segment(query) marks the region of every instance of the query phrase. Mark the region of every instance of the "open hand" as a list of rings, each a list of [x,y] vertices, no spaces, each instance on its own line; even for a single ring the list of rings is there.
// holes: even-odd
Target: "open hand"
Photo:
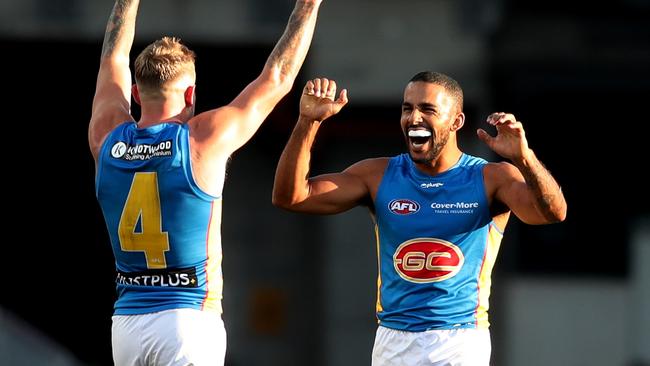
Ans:
[[[486,121],[490,124],[496,127],[497,132],[497,136],[493,137],[488,134],[485,130],[481,129],[477,130],[478,137],[493,151],[503,157],[514,161],[523,157],[529,150],[523,127],[521,122],[517,121],[513,114],[499,112],[490,114]]]
[[[300,102],[300,116],[311,120],[322,121],[338,113],[348,102],[347,94],[347,90],[343,89],[340,93],[338,98],[335,100],[337,86],[335,81],[324,78],[316,78],[307,82],[303,90]]]

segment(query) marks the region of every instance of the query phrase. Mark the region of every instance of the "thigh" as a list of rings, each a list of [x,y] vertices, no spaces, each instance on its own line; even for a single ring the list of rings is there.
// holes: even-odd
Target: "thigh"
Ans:
[[[112,316],[112,353],[115,366],[143,366],[143,353],[141,347],[140,333],[141,329],[140,320],[139,316]]]
[[[428,331],[422,339],[425,344],[426,356],[429,362],[425,365],[438,366],[489,366],[491,347],[490,337],[488,329],[453,329],[455,330]]]
[[[372,353],[372,366],[399,366],[403,365],[416,366],[420,366],[418,359],[422,358],[422,349],[417,341],[417,333],[390,329],[385,327],[379,326],[377,330]]]

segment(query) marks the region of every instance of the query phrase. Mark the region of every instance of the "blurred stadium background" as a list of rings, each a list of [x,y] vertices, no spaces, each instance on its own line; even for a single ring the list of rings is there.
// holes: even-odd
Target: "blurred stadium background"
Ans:
[[[418,71],[429,69],[446,73],[457,79],[465,89],[467,122],[460,136],[465,151],[496,160],[477,140],[474,131],[491,111],[511,111],[524,123],[531,146],[562,184],[570,207],[567,221],[559,225],[530,228],[511,218],[493,276],[492,311],[493,366],[547,365],[650,366],[650,215],[646,171],[648,152],[647,102],[650,95],[650,3],[646,0],[615,0],[599,4],[590,1],[552,0],[324,0],[313,45],[293,92],[276,109],[251,142],[233,155],[224,194],[223,242],[225,287],[224,318],[228,332],[227,365],[369,365],[375,328],[376,262],[373,229],[368,213],[361,208],[336,216],[321,217],[291,214],[272,207],[270,199],[275,165],[295,120],[300,90],[306,79],[326,75],[350,90],[350,105],[322,129],[315,148],[313,174],[339,170],[365,157],[396,155],[404,149],[398,124],[402,90],[407,80]],[[105,24],[113,4],[112,0],[0,0],[0,47],[4,72],[3,123],[5,213],[0,320],[0,365],[111,365],[110,320],[115,293],[113,260],[101,214],[93,192],[93,163],[87,148],[86,133]],[[198,53],[198,111],[229,102],[260,70],[292,10],[293,0],[142,0],[133,54],[163,34],[179,36]]]

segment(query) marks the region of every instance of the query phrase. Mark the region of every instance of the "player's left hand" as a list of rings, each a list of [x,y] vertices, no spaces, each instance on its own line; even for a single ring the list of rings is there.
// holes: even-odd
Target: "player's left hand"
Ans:
[[[477,129],[477,136],[493,151],[503,157],[515,161],[521,159],[529,152],[529,149],[524,130],[521,122],[516,120],[515,115],[502,112],[497,112],[489,115],[486,122],[496,127],[497,133],[495,137],[490,136],[484,129]]]

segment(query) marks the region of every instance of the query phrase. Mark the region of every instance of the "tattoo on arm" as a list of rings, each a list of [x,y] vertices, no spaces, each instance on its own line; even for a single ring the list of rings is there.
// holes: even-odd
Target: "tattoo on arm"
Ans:
[[[550,173],[539,160],[531,162],[528,167],[520,170],[527,184],[533,192],[536,200],[537,206],[546,219],[552,222],[557,221],[557,210],[565,205],[564,198],[560,187]]]
[[[267,60],[267,67],[278,67],[282,76],[289,76],[297,74],[307,52],[311,39],[315,25],[316,17],[314,11],[317,5],[309,3],[295,8],[291,15],[284,33]]]
[[[102,58],[112,54],[121,38],[123,38],[125,32],[130,30],[132,33],[134,29],[126,29],[125,24],[128,21],[132,23],[132,28],[135,22],[135,12],[128,12],[132,6],[138,7],[139,0],[117,0],[114,6],[107,25],[102,50]]]

